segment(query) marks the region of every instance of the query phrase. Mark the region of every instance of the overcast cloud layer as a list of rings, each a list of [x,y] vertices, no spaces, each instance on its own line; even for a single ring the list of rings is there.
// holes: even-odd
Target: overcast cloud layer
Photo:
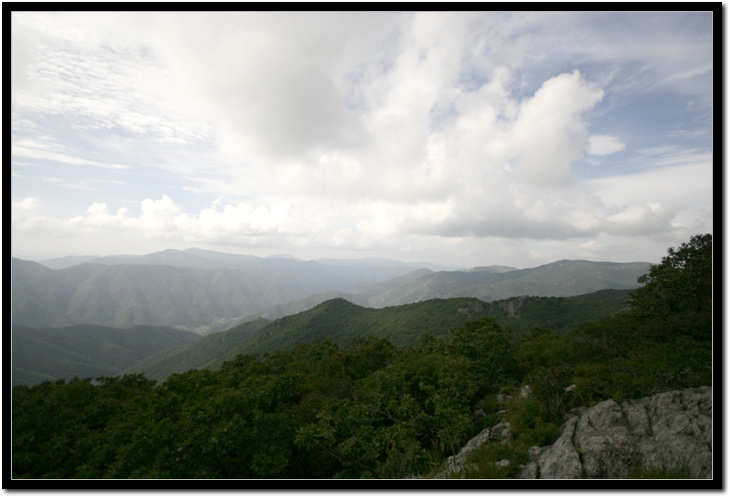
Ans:
[[[668,249],[699,233],[713,233],[712,159],[713,51],[712,13],[26,13],[12,13],[12,254],[29,258],[75,255],[140,254],[168,248],[199,247],[253,255],[288,254],[304,258],[382,256],[403,260],[427,260],[463,266],[498,264],[530,267],[560,259],[658,262]]]

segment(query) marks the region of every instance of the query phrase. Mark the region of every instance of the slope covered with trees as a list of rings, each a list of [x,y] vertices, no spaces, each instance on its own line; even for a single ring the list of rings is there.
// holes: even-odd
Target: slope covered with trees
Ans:
[[[492,319],[471,319],[442,338],[429,337],[413,347],[398,347],[384,338],[356,338],[343,346],[324,339],[273,352],[262,357],[241,355],[216,370],[200,369],[172,375],[159,385],[139,374],[101,379],[99,384],[79,380],[12,389],[12,473],[14,478],[397,478],[432,473],[470,437],[504,417],[512,423],[511,439],[483,457],[498,459],[508,450],[510,464],[491,474],[505,478],[516,475],[529,447],[553,443],[566,410],[608,398],[635,398],[674,388],[712,385],[712,236],[695,236],[650,269],[645,278],[646,285],[633,293],[630,309],[578,326],[564,337],[543,327],[522,333],[509,332]],[[514,394],[506,412],[497,401],[499,394]],[[533,394],[523,400],[515,393],[528,384]]]
[[[578,324],[615,313],[627,306],[629,291],[607,290],[591,294],[567,298],[551,297],[518,297],[490,303],[468,298],[437,299],[411,304],[380,309],[363,308],[340,298],[329,300],[309,310],[270,322],[262,319],[241,324],[226,331],[207,336],[194,343],[160,352],[129,368],[124,373],[133,374],[141,373],[150,378],[162,380],[171,374],[201,367],[215,369],[240,354],[262,354],[325,338],[338,345],[347,345],[353,338],[366,336],[386,339],[399,347],[415,347],[426,337],[446,338],[450,330],[463,326],[467,321],[480,318],[492,318],[511,336],[539,326],[548,326],[557,334],[563,335]]]
[[[80,325],[71,327],[51,329],[45,328],[13,327],[11,333],[12,355],[12,385],[31,385],[46,381],[53,381],[60,379],[82,378],[114,375],[160,351],[195,342],[201,337],[194,333],[171,328],[160,327],[138,326],[126,329],[120,329],[89,325]]]

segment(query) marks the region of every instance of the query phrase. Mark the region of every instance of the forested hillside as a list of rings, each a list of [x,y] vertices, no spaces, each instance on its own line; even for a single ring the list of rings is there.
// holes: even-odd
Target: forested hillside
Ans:
[[[171,374],[203,367],[217,368],[240,353],[262,353],[324,338],[344,346],[355,336],[372,336],[391,339],[396,346],[415,346],[427,335],[444,338],[450,329],[457,328],[469,319],[490,317],[514,332],[544,325],[563,335],[575,325],[616,312],[626,306],[629,291],[607,290],[586,295],[566,298],[548,297],[516,297],[488,304],[474,299],[441,299],[382,309],[366,309],[340,299],[332,299],[312,309],[274,321],[261,318],[243,323],[225,331],[204,336],[177,329],[140,326],[128,329],[121,329],[87,325],[59,328],[12,327],[13,384],[31,385],[50,380],[142,373],[152,379],[163,380]]]
[[[216,370],[200,369],[172,375],[159,385],[140,374],[100,379],[99,385],[83,380],[48,382],[32,387],[16,386],[12,393],[12,477],[19,478],[399,478],[431,474],[470,437],[503,418],[513,426],[509,442],[482,456],[486,469],[480,477],[514,477],[531,446],[552,444],[567,410],[577,406],[588,406],[600,400],[635,398],[675,388],[712,385],[712,235],[701,235],[670,251],[660,264],[651,267],[629,300],[629,309],[575,327],[564,337],[543,326],[517,334],[489,318],[466,321],[443,338],[430,336],[414,346],[397,347],[389,338],[358,337],[341,346],[326,339],[271,352],[263,357],[242,354]],[[510,394],[513,400],[506,410],[497,402],[498,395]],[[516,394],[528,384],[533,394],[524,399]],[[508,466],[493,465],[508,453]],[[345,308],[353,305],[339,299],[333,305]],[[335,327],[346,321],[332,316]]]
[[[379,309],[363,308],[340,298],[329,300],[307,311],[272,321],[260,320],[244,323],[229,330],[205,337],[195,343],[160,352],[124,371],[129,374],[143,373],[150,378],[161,380],[173,373],[204,367],[215,369],[240,354],[262,354],[325,338],[338,345],[346,345],[356,337],[371,337],[387,339],[398,347],[415,347],[427,337],[446,338],[450,330],[463,326],[467,321],[482,318],[492,318],[510,335],[520,334],[539,326],[548,326],[557,334],[564,335],[573,327],[586,321],[610,315],[626,307],[629,296],[629,291],[607,290],[586,295],[567,298],[549,297],[518,297],[491,303],[466,298],[436,299],[418,303]]]
[[[143,359],[160,351],[191,343],[198,339],[199,335],[187,331],[163,327],[138,326],[126,329],[120,329],[88,325],[79,325],[71,327],[51,329],[47,328],[12,327],[11,338],[12,385],[31,385],[46,381],[54,381],[59,379],[84,378],[92,378],[115,375]]]

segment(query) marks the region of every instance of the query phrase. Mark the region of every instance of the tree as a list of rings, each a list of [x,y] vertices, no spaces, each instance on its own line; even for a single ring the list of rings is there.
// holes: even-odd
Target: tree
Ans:
[[[648,319],[657,325],[656,331],[666,336],[679,332],[696,339],[707,340],[711,339],[712,295],[712,234],[693,236],[688,243],[682,243],[678,249],[669,248],[667,256],[663,258],[660,264],[651,266],[649,272],[638,279],[638,283],[645,283],[644,287],[640,288],[633,293],[630,302],[637,317]]]
[[[637,281],[646,285],[635,292],[631,300],[632,305],[639,309],[651,312],[673,312],[690,310],[699,312],[711,310],[712,298],[712,234],[693,236],[688,243],[682,243],[678,249],[669,248],[667,256],[663,258],[659,265],[652,265],[648,274],[642,275]]]
[[[516,368],[516,362],[510,351],[510,346],[504,332],[494,320],[489,318],[482,318],[465,323],[461,328],[452,331],[446,343],[446,353],[463,355],[473,362],[473,370],[486,385],[497,385],[513,374]]]
[[[651,266],[649,272],[637,280],[646,285],[633,293],[630,300],[630,309],[595,323],[585,323],[571,332],[570,337],[575,340],[578,356],[582,358],[576,368],[575,382],[579,388],[601,397],[639,397],[670,389],[712,384],[712,235],[694,235],[688,243],[683,243],[677,248],[670,248],[660,264]]]

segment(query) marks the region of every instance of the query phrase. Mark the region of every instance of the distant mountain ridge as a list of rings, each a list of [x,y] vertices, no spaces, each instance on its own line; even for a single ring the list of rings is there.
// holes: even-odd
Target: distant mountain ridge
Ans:
[[[186,251],[165,251],[138,257],[97,258],[92,262],[55,270],[38,263],[13,258],[11,262],[12,324],[39,327],[58,327],[84,323],[122,328],[139,324],[174,326],[202,331],[219,330],[230,320],[265,310],[279,304],[296,301],[314,294],[335,291],[351,291],[362,286],[393,278],[414,270],[406,265],[372,266],[358,264],[347,266],[333,266],[291,259],[271,259],[198,250]]]
[[[304,263],[314,263],[327,266],[355,266],[400,267],[416,269],[425,267],[435,271],[446,270],[458,270],[458,266],[449,266],[427,262],[413,263],[399,261],[378,257],[370,257],[350,259],[326,258],[307,261],[286,255],[260,257],[256,256],[226,253],[196,248],[189,248],[184,250],[170,249],[143,255],[83,256],[68,256],[38,261],[41,264],[52,269],[63,269],[85,263],[93,263],[109,265],[128,264],[172,265],[182,267],[195,267],[204,269],[219,268],[244,267],[270,260],[286,260]]]
[[[121,328],[137,325],[176,326],[192,329],[267,308],[276,303],[298,299],[302,294],[271,282],[258,279],[239,269],[223,270],[207,270],[166,266],[84,264],[54,271],[36,263],[14,259],[11,266],[12,324],[38,327],[63,327],[82,323]]]
[[[562,260],[533,268],[520,269],[495,267],[491,270],[448,271],[432,272],[389,288],[380,294],[367,294],[367,305],[374,307],[384,307],[428,300],[435,298],[472,297],[488,302],[521,295],[551,297],[565,297],[593,292],[605,289],[630,289],[639,287],[638,277],[648,272],[650,264],[642,262],[623,263]]]
[[[638,288],[637,278],[648,271],[649,263],[619,263],[563,260],[533,268],[519,269],[503,266],[484,266],[462,271],[435,271],[378,259],[365,259],[346,264],[341,260],[331,264],[287,258],[265,258],[195,249],[162,251],[142,256],[95,257],[93,261],[60,269],[52,269],[39,263],[13,258],[11,264],[12,324],[39,327],[64,327],[83,323],[122,328],[137,325],[172,326],[202,333],[221,331],[241,321],[249,321],[259,317],[274,319],[305,310],[334,297],[341,297],[364,307],[380,308],[430,300],[436,298],[473,297],[487,302],[521,295],[544,296],[571,296],[607,289]]]

